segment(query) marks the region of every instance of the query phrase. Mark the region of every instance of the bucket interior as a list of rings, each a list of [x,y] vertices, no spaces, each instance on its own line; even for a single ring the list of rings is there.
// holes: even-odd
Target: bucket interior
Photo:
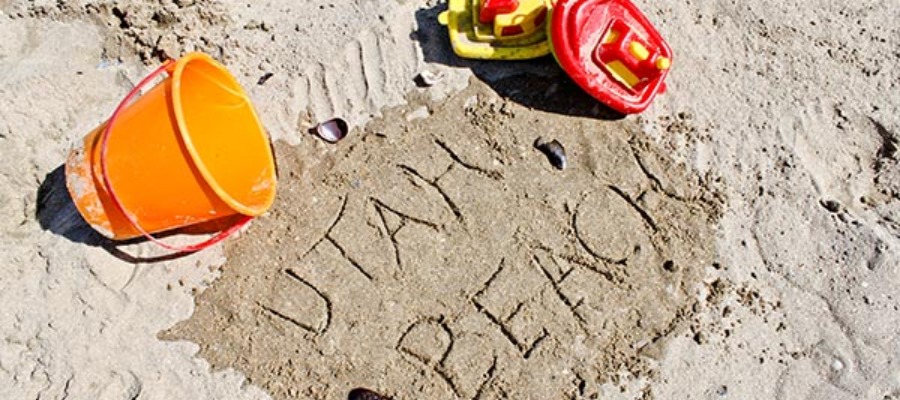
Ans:
[[[248,98],[238,83],[224,67],[206,56],[188,57],[176,69],[174,77],[176,83],[173,88],[174,107],[183,140],[195,164],[209,185],[224,202],[242,214],[256,216],[267,210],[274,200],[275,186],[275,166],[268,139]]]

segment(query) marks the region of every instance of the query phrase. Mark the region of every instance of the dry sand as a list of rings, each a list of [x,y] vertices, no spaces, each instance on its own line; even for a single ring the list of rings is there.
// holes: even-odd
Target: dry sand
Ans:
[[[0,214],[0,269],[0,398],[172,399],[177,398],[342,398],[352,386],[367,385],[403,398],[900,399],[900,301],[896,292],[900,251],[900,168],[896,155],[900,129],[900,26],[900,6],[890,2],[860,1],[637,2],[667,37],[676,54],[668,91],[645,114],[612,121],[565,80],[550,60],[508,64],[460,61],[448,53],[446,37],[433,21],[441,6],[437,1],[46,1],[0,0]],[[72,209],[52,200],[59,192],[59,169],[69,148],[106,117],[119,99],[159,58],[201,49],[226,63],[244,85],[278,145],[281,190],[274,210],[225,246],[176,260],[147,260],[160,252],[148,244],[135,243],[115,248],[71,221]],[[329,147],[304,133],[315,121],[341,115],[357,127],[348,141]],[[539,136],[560,139],[569,151],[570,168],[556,172],[530,144]],[[445,76],[432,88],[417,89],[412,78],[425,69]]]

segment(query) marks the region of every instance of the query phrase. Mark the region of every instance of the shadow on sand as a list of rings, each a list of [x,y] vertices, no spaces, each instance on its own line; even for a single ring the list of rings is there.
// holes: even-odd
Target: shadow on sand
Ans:
[[[61,165],[48,174],[38,189],[36,217],[42,229],[47,230],[74,242],[102,248],[114,256],[126,262],[133,263],[152,263],[179,259],[192,253],[171,253],[159,256],[146,257],[133,255],[126,252],[123,247],[148,242],[146,238],[138,238],[121,241],[114,241],[103,236],[94,230],[82,217],[72,199],[66,187],[65,167]],[[159,239],[179,234],[200,235],[214,233],[229,225],[234,223],[236,217],[228,217],[188,228],[184,228],[156,235]]]

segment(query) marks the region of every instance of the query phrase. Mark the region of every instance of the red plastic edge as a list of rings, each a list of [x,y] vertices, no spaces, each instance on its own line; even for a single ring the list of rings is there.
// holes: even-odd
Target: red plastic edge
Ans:
[[[598,83],[584,67],[585,62],[579,55],[581,43],[578,39],[587,40],[580,37],[579,27],[574,19],[578,16],[577,12],[584,7],[607,7],[618,6],[627,10],[631,18],[629,22],[639,25],[650,36],[648,39],[658,45],[662,53],[671,60],[673,51],[647,18],[634,4],[627,0],[558,0],[552,11],[552,18],[549,30],[554,54],[558,62],[571,78],[590,95],[615,110],[627,114],[639,113],[646,109],[658,93],[664,90],[668,70],[664,71],[657,79],[642,90],[639,98],[633,99],[617,94],[602,85],[612,80],[603,70],[601,75],[605,77]],[[609,26],[610,21],[602,21],[601,26]]]

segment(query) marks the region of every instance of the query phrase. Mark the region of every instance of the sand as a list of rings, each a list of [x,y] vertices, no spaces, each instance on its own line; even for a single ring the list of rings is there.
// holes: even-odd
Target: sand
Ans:
[[[687,327],[703,268],[713,263],[712,226],[719,203],[697,183],[672,166],[631,121],[614,122],[537,112],[503,99],[482,82],[444,102],[393,109],[333,150],[319,142],[279,149],[280,173],[304,183],[283,191],[272,217],[250,229],[247,240],[228,247],[227,273],[199,297],[195,316],[164,334],[166,339],[183,338],[202,345],[201,356],[216,365],[235,367],[278,398],[339,398],[355,385],[391,389],[398,398],[555,398],[617,377],[623,368],[635,376],[651,372],[640,354],[662,341],[674,330]],[[572,167],[558,172],[531,145],[541,134],[568,143]],[[568,86],[545,96],[548,102],[571,96],[576,87]],[[407,122],[419,107],[436,108],[434,115]]]
[[[341,398],[354,386],[367,386],[405,398],[895,399],[899,398],[897,266],[900,254],[898,137],[900,8],[887,2],[773,2],[757,0],[736,4],[637,1],[676,50],[668,91],[644,114],[615,121],[571,86],[549,60],[507,64],[460,61],[448,53],[446,38],[433,20],[442,5],[433,1],[342,2],[50,1],[0,0],[0,214],[0,305],[0,398]],[[225,245],[181,259],[152,259],[162,252],[145,242],[114,248],[78,223],[60,198],[59,170],[70,147],[105,118],[127,90],[162,57],[202,50],[225,62],[246,88],[277,146],[281,176],[279,198],[272,211]],[[339,145],[326,145],[305,133],[316,120],[344,116],[356,129]],[[561,140],[569,152],[569,168],[558,172],[530,145],[539,136]],[[431,88],[416,88],[414,77],[425,69],[444,77]]]

